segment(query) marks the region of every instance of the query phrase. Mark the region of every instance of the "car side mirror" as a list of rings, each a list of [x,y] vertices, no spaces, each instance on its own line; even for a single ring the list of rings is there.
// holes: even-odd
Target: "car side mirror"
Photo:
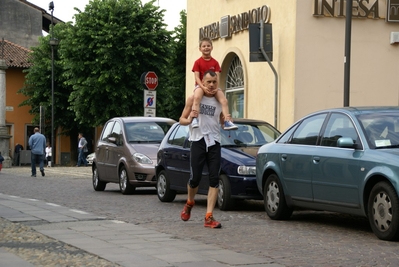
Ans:
[[[356,148],[356,145],[352,138],[348,137],[342,137],[337,140],[337,147],[344,148]]]
[[[108,140],[110,142],[116,144],[116,138],[114,137],[109,137]]]

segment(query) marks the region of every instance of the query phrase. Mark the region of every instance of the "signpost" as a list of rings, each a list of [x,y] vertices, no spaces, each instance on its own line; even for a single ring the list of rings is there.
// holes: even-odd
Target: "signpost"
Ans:
[[[147,90],[144,90],[144,116],[151,117],[155,117],[156,115],[156,93],[155,89],[157,88],[158,84],[158,77],[155,72],[151,71],[147,71],[149,72],[145,72],[141,75],[140,80],[143,85]]]

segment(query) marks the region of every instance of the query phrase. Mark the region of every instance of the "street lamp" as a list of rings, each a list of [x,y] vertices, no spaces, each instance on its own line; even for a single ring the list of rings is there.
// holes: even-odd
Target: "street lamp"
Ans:
[[[50,37],[51,55],[52,66],[51,68],[52,70],[51,81],[52,101],[51,99],[52,104],[52,108],[51,115],[52,113],[51,126],[51,166],[54,166],[55,161],[54,146],[54,50],[55,48],[58,44],[58,40],[54,38],[53,37],[53,29],[54,27],[53,22],[53,18],[54,4],[52,0],[49,4],[49,9],[51,12],[51,22]]]

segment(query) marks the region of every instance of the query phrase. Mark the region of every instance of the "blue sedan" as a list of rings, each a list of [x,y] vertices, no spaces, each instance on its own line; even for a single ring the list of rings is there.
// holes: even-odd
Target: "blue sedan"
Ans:
[[[221,164],[221,170],[219,180],[219,191],[217,203],[220,210],[228,210],[232,208],[236,199],[262,199],[262,195],[258,191],[256,183],[255,158],[257,152],[260,146],[273,141],[280,135],[280,132],[266,122],[259,120],[239,119],[235,119],[234,123],[238,126],[238,130],[228,131],[221,130],[221,153],[222,157]],[[175,198],[177,192],[187,192],[187,185],[190,175],[190,154],[189,127],[175,123],[165,136],[159,148],[157,156],[156,172],[157,180],[157,195],[161,202],[172,202]],[[203,176],[200,183],[198,193],[201,194],[207,194],[209,185],[208,172],[205,165]]]
[[[321,210],[358,215],[367,217],[373,231],[377,237],[383,240],[399,240],[399,107],[349,107],[325,110],[313,113],[301,119],[294,124],[276,140],[263,146],[259,149],[256,161],[257,188],[263,193],[265,211],[271,219],[281,220],[289,218],[294,210],[299,208],[304,209]]]

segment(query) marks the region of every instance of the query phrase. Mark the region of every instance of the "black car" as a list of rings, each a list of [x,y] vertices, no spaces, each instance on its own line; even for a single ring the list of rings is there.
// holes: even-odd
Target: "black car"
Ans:
[[[217,203],[221,210],[228,210],[232,208],[236,199],[255,199],[259,200],[263,199],[257,188],[256,181],[256,155],[259,147],[267,143],[275,140],[281,133],[267,122],[259,120],[241,119],[235,119],[234,122],[238,129],[233,131],[229,131],[221,130],[221,152],[222,156],[219,183],[219,191]],[[159,148],[157,155],[156,173],[157,179],[157,195],[161,202],[172,202],[175,198],[177,192],[187,192],[187,183],[190,176],[190,154],[189,127],[175,123],[165,136]],[[207,194],[209,185],[208,172],[206,165],[202,177],[198,192],[200,194]]]

